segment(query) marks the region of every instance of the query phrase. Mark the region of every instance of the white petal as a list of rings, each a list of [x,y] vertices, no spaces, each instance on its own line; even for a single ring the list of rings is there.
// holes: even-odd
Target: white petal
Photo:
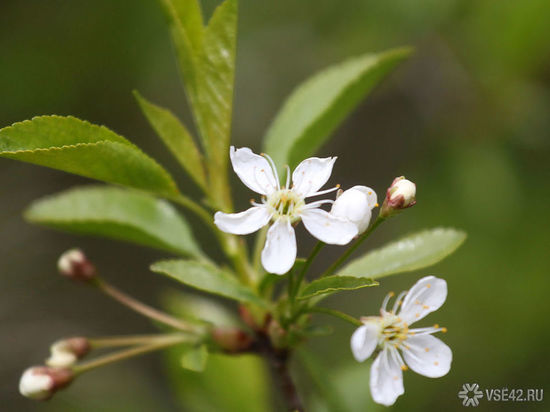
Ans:
[[[287,273],[293,266],[296,258],[297,250],[295,234],[294,230],[289,221],[284,219],[278,219],[268,230],[266,242],[261,255],[262,264],[267,272],[281,275]]]
[[[351,338],[351,349],[355,358],[358,362],[362,362],[370,357],[375,348],[376,348],[380,329],[375,323],[367,323],[358,328],[353,334]]]
[[[398,397],[404,393],[403,380],[401,366],[390,353],[391,348],[385,348],[378,356],[371,367],[370,376],[370,385],[371,395],[375,402],[388,406],[393,405]]]
[[[358,233],[358,228],[354,223],[348,220],[336,217],[321,209],[314,208],[304,210],[301,214],[303,222],[306,228],[313,236],[327,244],[331,244],[344,245],[350,242]]]
[[[432,276],[428,276],[419,280],[409,291],[403,301],[399,315],[406,323],[410,324],[425,317],[430,313],[436,310],[442,306],[446,299],[447,293],[447,285],[445,280]]]
[[[373,207],[371,204],[374,195],[374,204],[376,204],[376,195],[372,189],[362,186],[355,186],[343,192],[336,200],[332,206],[331,213],[335,216],[347,219],[356,224],[359,233],[364,232],[368,226],[372,215],[371,210]]]
[[[443,376],[449,372],[452,359],[452,352],[450,348],[439,339],[431,335],[427,334],[426,335],[412,336],[406,340],[406,345],[410,348],[403,350],[403,356],[409,367],[417,373],[428,377],[435,378]]]
[[[267,195],[277,190],[277,182],[270,164],[267,159],[254,153],[248,148],[241,148],[237,149],[233,146],[230,147],[230,156],[233,168],[235,172],[244,184],[252,190],[263,195]]]
[[[258,230],[269,222],[271,215],[266,207],[256,207],[256,206],[239,213],[229,214],[221,212],[216,212],[214,216],[214,222],[219,229],[225,232],[240,235],[250,234]]]
[[[305,197],[312,195],[316,192],[327,182],[330,177],[336,157],[322,158],[312,157],[303,161],[297,166],[292,175],[293,189],[300,194]]]

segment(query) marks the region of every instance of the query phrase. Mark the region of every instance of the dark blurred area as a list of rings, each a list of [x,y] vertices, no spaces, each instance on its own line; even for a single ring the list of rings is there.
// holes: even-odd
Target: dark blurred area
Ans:
[[[419,204],[380,228],[363,250],[424,227],[453,226],[469,232],[467,242],[457,253],[435,267],[420,272],[384,278],[378,288],[353,292],[325,302],[357,316],[375,314],[386,292],[406,289],[425,273],[445,277],[450,287],[447,303],[426,322],[444,324],[450,331],[443,337],[455,354],[450,374],[434,381],[409,372],[405,373],[405,393],[393,408],[400,411],[463,410],[457,394],[463,383],[475,382],[486,388],[548,388],[549,300],[549,249],[550,59],[550,3],[546,0],[501,1],[369,0],[241,1],[233,142],[260,150],[262,136],[286,95],[314,71],[353,55],[405,45],[413,46],[417,52],[385,81],[338,130],[320,154],[339,156],[331,182],[348,187],[359,183],[373,187],[381,198],[394,177],[403,174],[417,183]],[[25,400],[16,391],[21,370],[44,360],[50,343],[62,336],[153,333],[153,325],[93,291],[60,278],[54,269],[58,255],[71,246],[83,248],[112,283],[150,303],[157,304],[163,289],[180,286],[147,271],[148,264],[165,254],[114,241],[73,236],[30,225],[22,220],[21,212],[33,199],[89,181],[44,168],[2,159],[0,202],[0,329],[0,411],[128,411],[179,410],[157,354],[92,372],[45,405]],[[189,193],[197,193],[145,121],[130,92],[135,88],[155,103],[171,108],[191,126],[164,17],[156,1],[2,0],[0,7],[0,127],[41,114],[71,115],[107,126],[128,138],[166,166]],[[335,326],[336,334],[310,342],[307,347],[333,371],[353,362],[348,345],[352,327],[322,318]],[[299,255],[307,255],[314,242],[300,228]],[[234,196],[239,209],[251,195],[236,183]],[[486,402],[482,410],[515,409],[517,404]],[[318,264],[320,269],[340,252],[332,246]],[[521,404],[522,410],[544,410],[548,402]],[[203,1],[207,15],[217,2]],[[208,243],[197,226],[197,237]]]

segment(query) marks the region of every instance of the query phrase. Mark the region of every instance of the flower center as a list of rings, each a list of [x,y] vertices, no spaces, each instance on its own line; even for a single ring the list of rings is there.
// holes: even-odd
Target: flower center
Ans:
[[[266,202],[267,206],[272,214],[274,219],[287,218],[292,223],[299,219],[300,212],[305,205],[304,198],[290,189],[284,188],[270,194]]]
[[[409,331],[408,324],[401,319],[397,316],[389,313],[382,317],[381,324],[381,328],[379,344],[383,345],[387,344],[395,346],[399,345],[407,339],[409,335]]]

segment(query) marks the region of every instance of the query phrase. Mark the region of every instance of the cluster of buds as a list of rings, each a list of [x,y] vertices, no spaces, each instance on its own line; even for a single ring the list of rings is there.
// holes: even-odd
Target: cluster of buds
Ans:
[[[416,204],[416,185],[412,182],[408,180],[403,176],[394,179],[391,185],[387,190],[385,199],[380,212],[380,217],[385,218],[390,217],[398,213],[403,209],[411,207]]]
[[[19,383],[19,392],[26,397],[37,400],[46,400],[52,397],[56,391],[65,387],[73,380],[74,376],[73,372],[67,368],[62,368],[43,366],[36,366],[27,369],[23,374]]]

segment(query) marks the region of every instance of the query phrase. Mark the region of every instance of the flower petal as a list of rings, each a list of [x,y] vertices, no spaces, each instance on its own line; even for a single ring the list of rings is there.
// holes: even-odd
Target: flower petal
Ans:
[[[359,327],[353,334],[351,338],[351,349],[355,358],[358,362],[362,362],[370,357],[377,345],[378,337],[380,330],[379,326],[371,322]]]
[[[293,266],[296,258],[297,250],[295,234],[294,230],[289,221],[285,219],[278,219],[268,230],[266,242],[261,255],[262,264],[267,272],[281,275],[287,273]]]
[[[266,207],[256,206],[239,213],[229,214],[221,212],[216,212],[214,216],[214,222],[219,229],[225,232],[240,235],[250,234],[258,230],[269,222],[271,215]]]
[[[305,197],[311,196],[316,192],[327,182],[330,177],[336,157],[322,158],[312,157],[303,161],[297,166],[292,175],[293,190]]]
[[[368,227],[372,214],[371,209],[374,207],[371,205],[374,195],[374,204],[376,204],[376,195],[372,189],[362,186],[354,186],[340,194],[332,206],[330,213],[335,216],[347,219],[356,224],[359,233],[363,233]]]
[[[413,336],[409,337],[406,341],[408,348],[403,350],[403,357],[408,366],[417,373],[428,377],[435,378],[443,376],[449,372],[452,359],[452,352],[450,348],[439,339],[431,335],[427,334],[425,335]]]
[[[396,356],[391,356],[390,351],[396,349],[385,348],[378,356],[371,367],[370,376],[370,387],[371,395],[375,402],[387,406],[393,405],[398,397],[404,393],[403,380],[403,376],[401,366],[397,361]]]
[[[406,323],[410,324],[421,319],[442,306],[446,299],[447,293],[447,285],[445,280],[432,276],[428,276],[419,280],[409,291],[403,301],[399,315]]]
[[[306,228],[313,236],[327,244],[331,244],[344,245],[350,242],[358,233],[358,228],[354,223],[348,220],[336,217],[321,209],[317,208],[305,209],[301,214],[303,222]]]
[[[244,184],[252,190],[263,195],[267,195],[278,189],[277,181],[272,168],[267,159],[254,153],[248,148],[241,148],[237,149],[233,146],[230,147],[230,156],[233,168],[235,172]]]

